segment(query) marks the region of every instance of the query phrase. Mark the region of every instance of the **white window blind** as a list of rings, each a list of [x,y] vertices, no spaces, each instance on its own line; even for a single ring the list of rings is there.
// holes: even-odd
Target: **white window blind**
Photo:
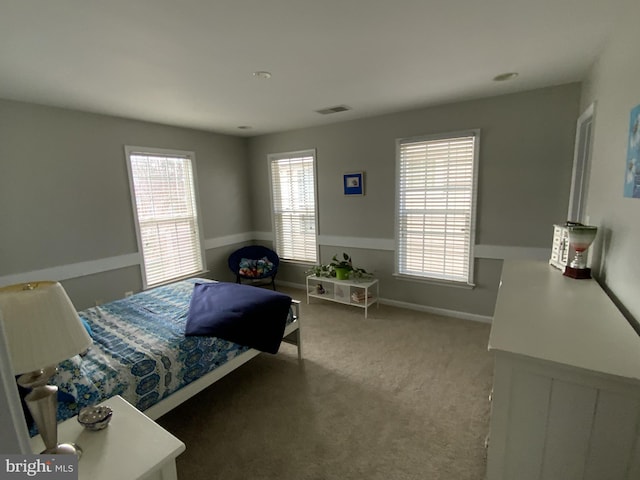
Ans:
[[[397,237],[397,274],[454,282],[473,284],[473,251],[475,220],[476,167],[479,131],[473,131],[443,136],[398,140]]]
[[[314,263],[317,262],[316,207],[315,196],[315,150],[308,151],[269,155],[271,177],[273,217],[275,241],[275,247],[278,254],[282,259]]]
[[[127,153],[135,215],[137,224],[138,239],[143,258],[143,268],[145,288],[204,271],[204,265],[194,180],[193,161],[194,155],[190,151],[183,154],[168,153],[158,150],[150,152],[132,147],[126,147]]]

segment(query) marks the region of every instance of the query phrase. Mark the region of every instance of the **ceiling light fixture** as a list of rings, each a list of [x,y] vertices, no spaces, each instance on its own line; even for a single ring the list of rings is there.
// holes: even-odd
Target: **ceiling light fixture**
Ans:
[[[247,130],[252,128],[251,126],[245,125],[240,125],[242,126],[238,126],[237,128],[243,130]]]
[[[257,78],[264,79],[269,79],[273,76],[272,75],[270,72],[266,71],[254,71],[252,75]]]
[[[516,72],[510,72],[506,73],[503,73],[498,75],[493,78],[493,81],[498,81],[498,82],[502,81],[506,81],[514,79],[520,75]]]
[[[314,112],[324,115],[332,114],[346,111],[351,110],[351,107],[350,107],[346,105],[337,105],[339,106],[335,106],[317,110]]]

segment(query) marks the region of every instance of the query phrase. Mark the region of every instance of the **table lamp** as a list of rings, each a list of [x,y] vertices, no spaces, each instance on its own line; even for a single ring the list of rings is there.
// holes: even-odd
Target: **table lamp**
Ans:
[[[73,305],[62,286],[58,282],[41,281],[0,288],[0,310],[2,311],[11,365],[15,374],[22,374],[18,380],[19,385],[32,389],[25,397],[25,401],[34,420],[45,446],[44,454],[82,454],[78,446],[71,444],[58,444],[57,431],[57,387],[46,384],[56,372],[59,363],[88,349],[92,342]]]

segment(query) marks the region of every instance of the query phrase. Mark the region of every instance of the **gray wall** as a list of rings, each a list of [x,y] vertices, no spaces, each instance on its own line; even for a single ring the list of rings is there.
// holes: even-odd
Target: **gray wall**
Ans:
[[[637,21],[640,16],[640,3],[629,1],[628,9],[616,26],[615,33],[591,70],[585,82],[581,103],[583,110],[595,100],[594,135],[593,151],[586,210],[590,223],[599,227],[599,232],[593,247],[593,267],[599,280],[613,295],[639,332],[640,310],[640,297],[637,292],[640,285],[640,256],[638,250],[640,243],[640,198],[623,198],[623,193],[629,132],[630,110],[640,103],[640,50],[638,46],[638,30]]]
[[[395,139],[405,137],[475,128],[481,129],[476,243],[499,252],[501,247],[551,248],[552,224],[566,220],[576,120],[578,116],[580,84],[571,84],[521,93],[465,102],[251,138],[249,144],[253,191],[251,207],[254,231],[272,232],[266,154],[313,148],[317,149],[319,232],[321,243],[325,237],[351,237],[342,242],[333,238],[321,246],[321,261],[326,263],[335,252],[348,251],[357,265],[373,271],[381,278],[381,296],[392,300],[487,316],[493,314],[502,261],[495,258],[476,258],[476,288],[471,290],[398,280],[392,277],[393,267],[394,210],[395,200]],[[362,197],[345,197],[342,192],[342,174],[351,171],[366,171],[366,195]],[[295,283],[303,283],[304,267],[284,266],[280,277]],[[370,240],[382,240],[385,245],[381,250],[357,248],[354,237],[362,238],[362,246],[371,244]]]
[[[205,240],[251,231],[249,204],[246,182],[247,170],[246,140],[242,138],[43,106],[0,100],[0,277],[84,262],[118,258],[138,252],[135,233],[124,147],[132,145],[195,151],[200,205]],[[135,265],[67,280],[64,284],[77,308],[83,308],[99,300],[106,301],[123,296],[124,291],[141,289],[140,268]],[[207,252],[208,264],[214,274],[222,276],[220,255],[226,255],[226,250],[213,249]]]
[[[229,252],[250,240],[252,231],[258,232],[257,241],[268,242],[272,227],[266,154],[316,147],[318,154],[318,186],[321,260],[326,263],[333,254],[348,250],[357,265],[374,272],[381,280],[381,296],[395,302],[426,306],[487,317],[493,313],[504,248],[520,247],[519,254],[547,255],[551,239],[551,224],[566,219],[575,122],[578,115],[579,83],[528,92],[460,103],[246,139],[74,111],[0,100],[0,278],[55,267],[126,259],[122,265],[97,272],[90,268],[62,281],[78,309],[124,296],[124,291],[141,289],[139,260],[131,261],[137,250],[123,145],[135,145],[195,151],[208,266],[214,279],[232,280],[225,263]],[[395,187],[395,138],[480,127],[481,131],[475,288],[471,290],[398,280],[393,277],[393,250]],[[366,196],[353,198],[342,195],[342,173],[365,170]],[[285,265],[279,274],[280,280],[303,284],[305,267]]]

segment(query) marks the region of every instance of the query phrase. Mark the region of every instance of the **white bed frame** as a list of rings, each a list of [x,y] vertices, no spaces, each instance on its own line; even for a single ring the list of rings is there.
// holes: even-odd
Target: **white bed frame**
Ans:
[[[251,349],[239,355],[195,381],[192,382],[144,411],[145,415],[155,420],[179,405],[255,357],[262,352],[255,349]],[[297,346],[298,359],[302,360],[302,350],[299,309],[300,301],[296,300],[292,300],[292,305],[294,313],[294,321],[286,326],[283,338],[283,342],[295,345]]]

